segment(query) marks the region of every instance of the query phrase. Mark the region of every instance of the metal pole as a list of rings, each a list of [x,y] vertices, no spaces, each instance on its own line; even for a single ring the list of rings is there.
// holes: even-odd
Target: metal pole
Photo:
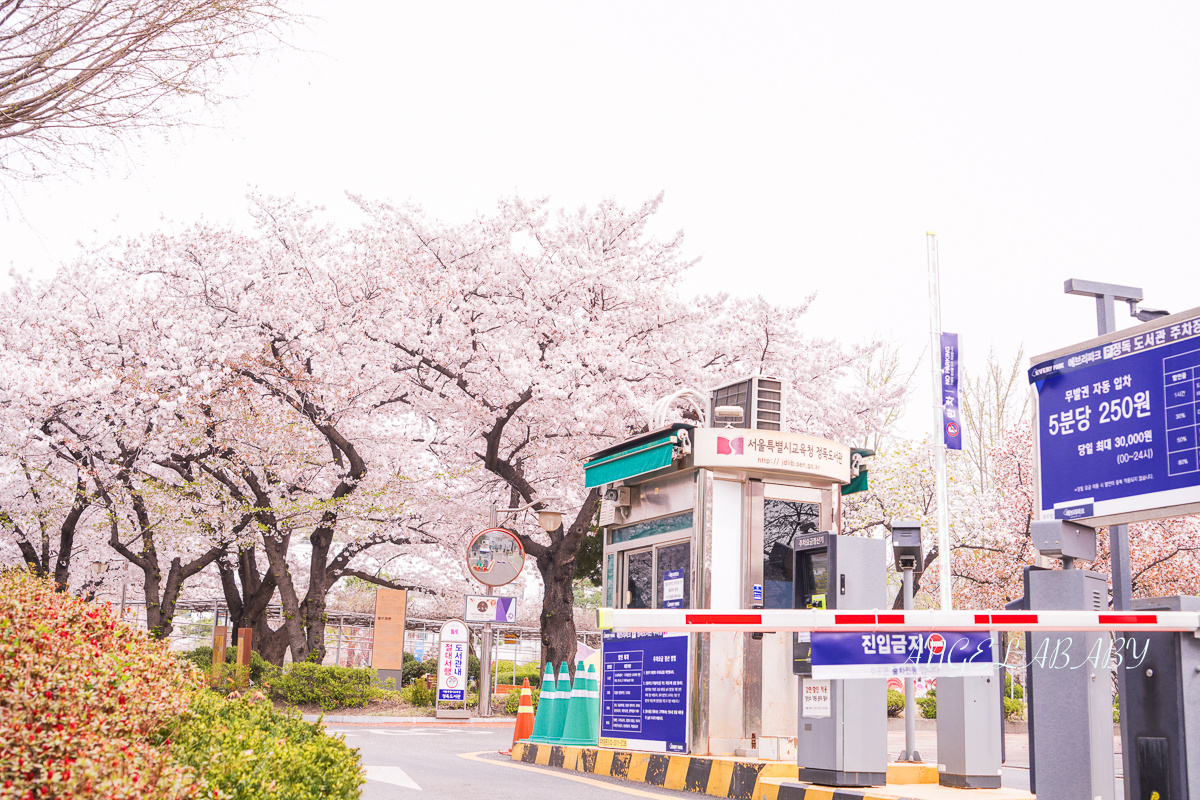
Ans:
[[[335,653],[335,664],[341,667],[341,651],[343,635],[344,616],[339,617],[338,635]]]
[[[482,717],[492,716],[490,699],[491,691],[491,656],[492,634],[490,622],[484,622],[481,640],[478,715]],[[494,501],[490,506],[489,519],[489,528],[494,528],[498,525],[497,512],[497,506]],[[488,586],[486,591],[487,596],[493,596],[493,588]]]
[[[904,678],[905,704],[904,714],[905,720],[905,748],[898,761],[921,762],[920,754],[916,751],[915,736],[916,732],[915,725],[916,712],[915,691],[915,682],[912,677]],[[903,601],[905,610],[911,610],[913,605],[913,569],[904,569],[903,574]]]
[[[930,347],[932,380],[933,434],[932,444],[935,460],[935,475],[937,494],[938,542],[940,574],[940,607],[945,610],[952,610],[951,579],[951,548],[950,544],[946,463],[946,451],[942,431],[944,423],[942,401],[942,371],[940,295],[938,253],[936,234],[927,231],[928,272],[930,307]]]
[[[126,605],[127,576],[128,574],[128,562],[125,563],[122,569],[122,584],[120,606],[120,611],[119,611],[121,620],[124,621]],[[215,623],[215,615],[214,617],[214,625]]]

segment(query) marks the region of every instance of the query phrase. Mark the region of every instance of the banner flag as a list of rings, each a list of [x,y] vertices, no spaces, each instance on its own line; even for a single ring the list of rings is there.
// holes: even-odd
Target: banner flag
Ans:
[[[960,403],[959,398],[959,351],[957,334],[942,332],[941,337],[941,357],[943,428],[944,445],[949,449],[962,450]]]

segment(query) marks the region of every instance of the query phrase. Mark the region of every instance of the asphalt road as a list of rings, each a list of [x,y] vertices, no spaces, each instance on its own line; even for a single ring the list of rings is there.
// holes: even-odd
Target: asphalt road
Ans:
[[[485,800],[489,798],[519,798],[525,800],[583,800],[628,796],[696,799],[694,794],[660,789],[652,786],[516,763],[497,752],[511,746],[512,728],[473,725],[383,726],[328,724],[329,733],[343,734],[348,745],[359,749],[368,780],[363,792],[363,800],[393,800],[397,798],[445,798],[449,800]]]

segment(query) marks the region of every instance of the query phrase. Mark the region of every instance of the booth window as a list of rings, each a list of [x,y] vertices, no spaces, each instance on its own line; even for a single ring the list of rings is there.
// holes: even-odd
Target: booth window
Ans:
[[[690,586],[691,578],[690,561],[691,545],[688,540],[623,553],[624,608],[662,608],[667,607],[690,608]],[[671,578],[671,586],[665,585],[669,573],[676,573]]]
[[[763,558],[764,608],[791,608],[793,600],[793,556],[790,544],[796,535],[820,531],[820,504],[768,498],[764,500],[763,544]]]

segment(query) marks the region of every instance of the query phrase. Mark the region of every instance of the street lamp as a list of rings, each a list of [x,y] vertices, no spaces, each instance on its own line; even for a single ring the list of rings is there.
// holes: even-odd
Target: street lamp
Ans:
[[[491,686],[492,682],[491,655],[492,637],[491,622],[484,622],[481,642],[478,715],[482,717],[491,716]],[[517,507],[500,509],[495,502],[491,503],[489,518],[489,528],[496,528],[499,524],[499,515],[503,514],[507,517],[557,499],[553,497],[536,499]],[[562,525],[562,513],[546,506],[537,511],[539,526],[548,533],[556,530]],[[493,594],[493,587],[488,586],[486,592],[489,597]]]

